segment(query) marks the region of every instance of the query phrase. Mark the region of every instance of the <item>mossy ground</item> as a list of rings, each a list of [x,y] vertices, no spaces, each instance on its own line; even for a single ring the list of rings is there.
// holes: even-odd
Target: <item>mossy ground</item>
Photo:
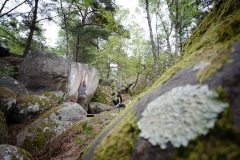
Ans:
[[[111,160],[114,155],[114,159],[125,160],[131,159],[131,153],[133,152],[134,148],[134,143],[139,133],[139,131],[137,125],[137,121],[134,113],[133,111],[127,115],[124,119],[124,120],[119,123],[102,141],[98,147],[96,149],[94,153],[94,159],[98,159]]]

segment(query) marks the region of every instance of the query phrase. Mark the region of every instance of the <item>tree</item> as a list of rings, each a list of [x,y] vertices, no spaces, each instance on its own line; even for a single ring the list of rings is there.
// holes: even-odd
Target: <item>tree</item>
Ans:
[[[146,10],[148,23],[149,29],[150,38],[152,47],[152,52],[154,60],[155,66],[156,77],[160,77],[160,75],[158,63],[156,52],[154,41],[153,36],[151,24],[151,22],[149,10],[149,1],[147,0],[145,0]]]
[[[73,23],[67,26],[69,26],[70,27],[71,35],[75,37],[75,61],[79,62],[79,53],[86,45],[84,47],[84,42],[89,42],[88,45],[96,45],[96,43],[95,43],[98,38],[103,38],[105,39],[108,35],[107,31],[102,30],[104,24],[109,22],[107,18],[103,16],[103,13],[108,12],[110,12],[112,17],[115,8],[113,2],[109,0],[108,1],[90,0],[75,0],[67,3],[73,4],[71,8],[68,12]],[[94,43],[93,39],[96,39]]]

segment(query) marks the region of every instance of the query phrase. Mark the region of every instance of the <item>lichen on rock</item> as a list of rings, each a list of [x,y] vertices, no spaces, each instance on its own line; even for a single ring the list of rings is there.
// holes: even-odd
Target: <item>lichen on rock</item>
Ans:
[[[205,135],[208,133],[209,129],[214,127],[216,121],[219,113],[221,113],[229,104],[222,102],[217,99],[219,95],[215,92],[210,90],[207,85],[199,86],[201,85],[187,85],[174,88],[170,91],[166,93],[149,103],[147,107],[142,114],[142,117],[137,124],[141,131],[140,136],[146,139],[153,145],[159,145],[163,149],[167,148],[167,143],[170,142],[173,146],[177,148],[181,146],[188,146],[189,141],[193,139],[199,135]]]

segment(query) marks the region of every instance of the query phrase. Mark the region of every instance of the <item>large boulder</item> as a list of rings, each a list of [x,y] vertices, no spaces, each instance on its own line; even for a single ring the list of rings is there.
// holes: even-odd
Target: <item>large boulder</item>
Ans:
[[[10,145],[6,144],[2,144],[1,146],[0,144],[0,156],[1,160],[33,160],[33,158],[31,154],[23,149]]]
[[[28,92],[24,85],[20,82],[13,78],[8,76],[4,76],[6,77],[0,77],[0,86],[7,87],[5,88],[10,88],[17,96],[20,95],[28,94]]]
[[[63,98],[63,92],[59,91],[60,92],[54,91],[56,92],[44,92],[43,94],[39,95],[21,95],[17,97],[16,106],[13,110],[11,114],[9,115],[8,120],[9,123],[24,123],[29,121],[33,118],[43,113],[49,109],[53,106],[59,104]]]
[[[33,153],[37,150],[40,150],[50,139],[66,130],[66,129],[72,125],[77,121],[85,119],[87,114],[86,112],[79,104],[71,102],[66,102],[56,107],[51,108],[48,112],[44,114],[30,125],[19,133],[17,136],[17,145],[23,148],[32,153]]]
[[[7,118],[15,106],[16,102],[16,95],[11,89],[4,87],[0,86],[0,112],[1,110],[4,114],[6,118]]]
[[[68,78],[68,70],[70,66],[70,65],[69,61],[65,58],[57,56],[57,55],[41,51],[36,51],[29,53],[25,58],[23,62],[20,66],[19,71],[20,80],[25,86],[29,92],[29,94],[38,94],[43,92],[52,91],[57,91],[59,90],[65,92],[67,84]]]
[[[89,104],[89,108],[88,113],[93,114],[98,114],[104,111],[107,111],[112,109],[112,107],[108,105],[96,102],[92,102]]]
[[[1,127],[0,132],[0,144],[7,144],[8,142],[8,129],[7,125],[6,120],[3,113],[0,111],[0,129]]]
[[[86,64],[79,63],[73,62],[71,65],[70,80],[68,98],[66,99],[70,99],[72,98],[77,99],[78,93],[78,89],[84,73],[85,73],[86,77],[85,75],[86,87],[87,103],[89,103],[94,95],[97,89],[99,81],[98,72],[95,68],[90,65]],[[81,100],[80,104],[87,112],[88,108],[83,105]]]
[[[240,158],[240,62],[240,22],[240,5],[238,0],[218,0],[209,14],[186,43],[183,49],[182,55],[174,66],[165,72],[150,89],[135,98],[129,106],[114,121],[98,136],[85,153],[80,155],[79,159],[85,160],[100,159],[109,160],[113,158],[118,159],[147,160],[146,159],[157,160],[161,159],[166,160],[221,159],[229,159],[234,160]]]
[[[60,91],[64,92],[64,99],[68,100],[72,98],[77,99],[78,90],[84,71],[86,75],[85,79],[87,86],[87,102],[89,103],[95,92],[97,88],[99,79],[98,78],[98,74],[97,70],[93,67],[87,64],[72,62],[65,58],[57,56],[57,55],[41,51],[35,51],[29,54],[28,54],[21,65],[19,70],[20,80],[25,86],[29,92],[29,94],[38,94],[43,92],[54,91]]]

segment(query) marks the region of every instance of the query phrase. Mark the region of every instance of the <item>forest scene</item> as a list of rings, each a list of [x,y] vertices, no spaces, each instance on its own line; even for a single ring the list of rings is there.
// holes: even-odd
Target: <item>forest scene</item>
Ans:
[[[132,1],[110,0],[0,0],[0,160],[113,160],[240,160],[240,154],[240,23],[240,2],[236,0],[136,0]]]

